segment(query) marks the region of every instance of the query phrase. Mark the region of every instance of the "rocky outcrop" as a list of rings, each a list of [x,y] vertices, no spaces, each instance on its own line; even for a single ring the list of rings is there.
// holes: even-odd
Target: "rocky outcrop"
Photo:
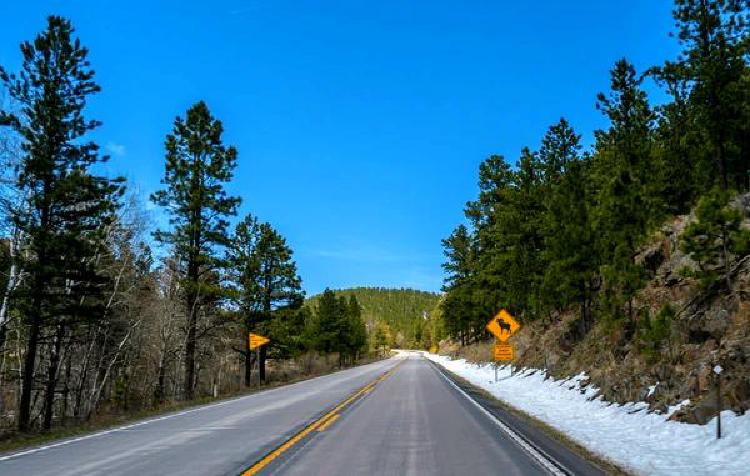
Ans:
[[[686,400],[691,402],[674,413],[672,418],[691,423],[705,423],[715,415],[717,410],[716,377],[712,370],[717,363],[722,365],[722,408],[744,413],[750,406],[750,256],[734,261],[730,273],[731,289],[727,289],[725,279],[713,289],[703,289],[693,276],[699,269],[696,263],[680,250],[680,237],[692,216],[680,216],[662,227],[635,258],[649,274],[650,280],[634,301],[637,316],[655,316],[668,305],[672,311],[667,334],[658,342],[644,342],[642,335],[627,326],[640,328],[642,323],[598,322],[590,332],[580,340],[574,331],[579,312],[572,310],[546,322],[538,322],[524,327],[514,338],[519,364],[546,369],[558,378],[585,372],[590,376],[589,384],[596,386],[605,399],[615,402],[643,400],[648,402],[652,411],[667,413],[669,408]],[[732,203],[750,217],[750,194],[738,198]],[[743,226],[750,226],[750,219]]]

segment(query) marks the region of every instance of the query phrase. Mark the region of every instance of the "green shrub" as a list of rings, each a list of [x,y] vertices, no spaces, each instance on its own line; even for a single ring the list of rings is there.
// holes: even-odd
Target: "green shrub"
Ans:
[[[669,338],[671,331],[671,326],[675,316],[675,312],[671,305],[665,304],[652,319],[650,314],[647,310],[642,317],[639,331],[640,349],[649,359],[653,359],[657,357],[661,350],[662,345]]]

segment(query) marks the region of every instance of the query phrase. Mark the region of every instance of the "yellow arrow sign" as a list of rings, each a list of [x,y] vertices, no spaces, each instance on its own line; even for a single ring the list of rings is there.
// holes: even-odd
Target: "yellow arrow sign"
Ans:
[[[495,361],[512,361],[514,357],[514,350],[512,344],[500,343],[496,343],[494,349],[494,357]]]
[[[507,342],[507,340],[521,328],[520,324],[503,308],[486,326],[487,330],[495,336],[495,337],[502,342]]]
[[[257,334],[249,333],[249,349],[254,350],[259,347],[265,345],[271,341],[268,338]]]

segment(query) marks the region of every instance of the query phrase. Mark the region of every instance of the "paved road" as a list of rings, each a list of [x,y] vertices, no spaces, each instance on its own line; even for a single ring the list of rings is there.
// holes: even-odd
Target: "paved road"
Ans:
[[[397,363],[392,359],[339,372],[326,376],[224,402],[174,414],[165,418],[63,445],[0,460],[0,476],[21,475],[25,476],[114,475],[160,476],[175,475],[237,475],[284,439],[290,436],[314,418]]]
[[[482,475],[501,474],[510,476],[548,474],[517,444],[502,435],[497,426],[462,395],[448,384],[428,361],[422,358],[409,358],[394,373],[378,385],[371,394],[346,412],[326,430],[311,440],[296,454],[280,465],[276,473],[287,475],[422,475]]]
[[[260,473],[290,475],[450,475],[483,474],[524,475],[549,474],[557,470],[533,449],[501,428],[492,415],[472,401],[431,363],[420,356],[398,358],[344,371],[328,376],[185,412],[82,440],[0,460],[0,475],[21,475],[125,474],[132,475],[238,475],[291,438],[279,453],[268,459]],[[597,474],[595,469],[572,453],[561,460],[581,463],[569,472],[576,474]],[[377,378],[392,369],[385,378]],[[346,406],[335,406],[348,401]]]

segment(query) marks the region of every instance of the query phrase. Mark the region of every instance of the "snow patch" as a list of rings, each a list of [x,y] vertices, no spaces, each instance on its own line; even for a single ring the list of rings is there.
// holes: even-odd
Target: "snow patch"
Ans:
[[[672,406],[669,406],[666,414],[667,418],[671,417],[674,413],[678,411],[684,407],[690,404],[690,399],[686,399]]]
[[[545,379],[545,373],[536,369],[522,369],[512,374],[510,366],[500,366],[498,370],[498,383],[494,381],[494,364],[477,364],[423,352],[426,357],[511,405],[547,423],[596,454],[638,474],[647,475],[747,475],[750,467],[750,415],[739,416],[730,411],[722,412],[722,440],[715,440],[715,420],[710,421],[707,425],[695,425],[667,420],[670,415],[690,401],[686,400],[669,408],[667,415],[649,412],[647,402],[632,402],[622,405],[604,401],[594,386],[589,384],[585,372],[564,380]],[[650,391],[650,396],[656,388],[655,384]]]

